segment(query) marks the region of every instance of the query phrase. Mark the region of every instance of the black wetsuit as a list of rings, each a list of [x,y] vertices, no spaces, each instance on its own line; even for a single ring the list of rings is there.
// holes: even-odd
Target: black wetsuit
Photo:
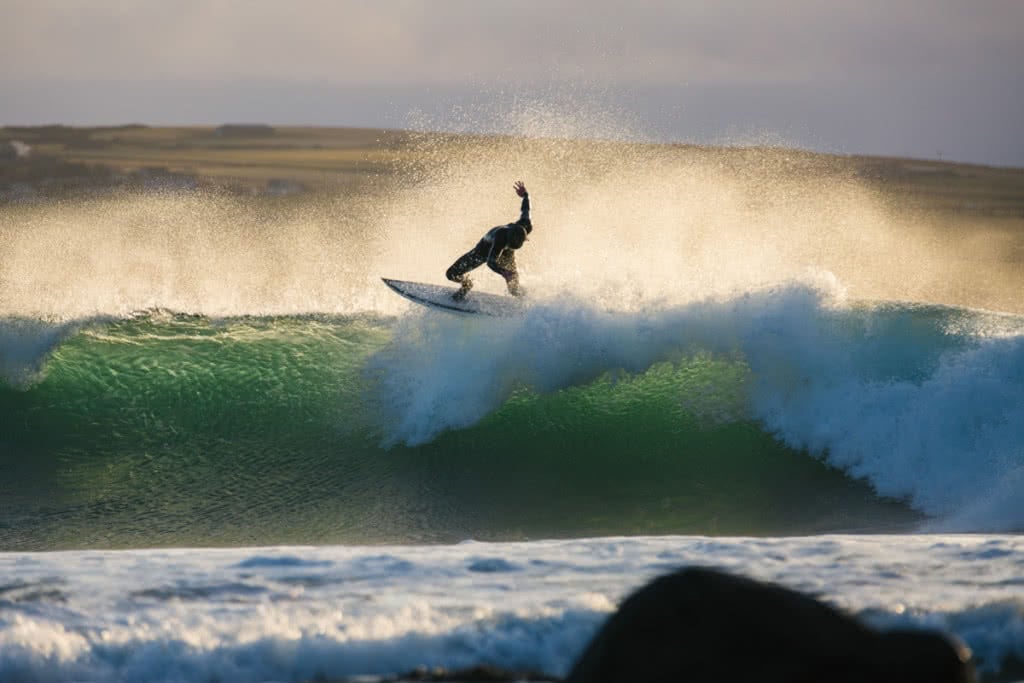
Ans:
[[[518,297],[521,293],[514,254],[514,250],[521,246],[522,241],[518,240],[515,233],[523,231],[528,235],[532,230],[529,195],[525,194],[522,199],[521,208],[521,215],[518,221],[495,227],[488,231],[472,250],[458,258],[446,273],[447,279],[461,284],[462,288],[456,295],[458,299],[464,297],[473,284],[467,273],[485,263],[494,271],[504,277],[510,293]]]

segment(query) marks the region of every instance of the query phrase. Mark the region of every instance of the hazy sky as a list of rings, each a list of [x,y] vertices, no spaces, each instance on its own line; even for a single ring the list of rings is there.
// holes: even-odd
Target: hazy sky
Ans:
[[[1024,0],[805,0],[673,2],[426,0],[0,0],[0,124],[71,123],[215,124],[225,122],[494,129],[615,134],[700,143],[764,141],[838,152],[902,155],[1024,166]]]

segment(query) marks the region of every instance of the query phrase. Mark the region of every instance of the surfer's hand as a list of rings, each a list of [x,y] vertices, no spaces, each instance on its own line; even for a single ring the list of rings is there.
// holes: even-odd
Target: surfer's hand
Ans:
[[[517,181],[513,186],[518,196],[523,197],[527,196],[527,191],[525,186],[522,181]]]

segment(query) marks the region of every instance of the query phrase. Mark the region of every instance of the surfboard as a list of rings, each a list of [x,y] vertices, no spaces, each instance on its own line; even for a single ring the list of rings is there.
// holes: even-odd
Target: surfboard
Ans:
[[[403,297],[418,304],[428,307],[457,313],[496,316],[505,316],[514,315],[524,310],[524,301],[519,298],[472,291],[464,300],[456,301],[451,297],[459,289],[454,287],[382,278],[383,282],[394,291]]]

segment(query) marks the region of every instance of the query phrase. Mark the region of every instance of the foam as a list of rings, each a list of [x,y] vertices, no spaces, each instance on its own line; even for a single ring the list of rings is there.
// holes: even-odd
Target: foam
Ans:
[[[62,598],[0,592],[0,681],[140,681],[170,683],[216,680],[232,683],[397,674],[419,666],[456,668],[486,663],[510,669],[532,669],[562,676],[618,601],[653,576],[690,564],[712,565],[815,593],[881,627],[903,626],[939,628],[959,635],[982,659],[982,671],[996,673],[1005,659],[1024,653],[1024,633],[1019,600],[1019,569],[1024,549],[1019,537],[913,536],[762,538],[641,537],[421,546],[102,551],[43,553],[0,553],[0,575],[18,575],[27,584],[60,583]],[[195,591],[188,599],[158,590],[166,585],[229,586],[242,582],[263,586],[260,592]],[[514,572],[481,571],[481,564],[517,566]],[[300,589],[292,581],[297,571],[309,579]]]
[[[762,385],[755,401],[755,413],[789,445],[824,455],[828,462],[858,477],[867,478],[881,495],[908,498],[917,509],[947,520],[947,524],[957,529],[1016,530],[1024,528],[1024,509],[1018,497],[1024,469],[1024,423],[1018,417],[1024,413],[1024,336],[977,340],[977,347],[945,353],[934,371],[920,381],[904,379],[865,379],[858,370],[813,362],[816,354],[787,354],[786,363],[805,383],[800,391],[783,394]]]
[[[918,509],[958,529],[1015,530],[1024,528],[1024,509],[1015,494],[1024,469],[1024,423],[1014,417],[1024,414],[1024,320],[1010,316],[993,317],[965,310],[849,303],[836,280],[823,277],[723,298],[630,311],[604,311],[578,301],[541,301],[521,317],[482,322],[427,315],[406,317],[396,328],[393,341],[371,360],[381,405],[387,412],[388,443],[421,444],[445,431],[471,426],[502,405],[516,391],[552,392],[590,382],[611,371],[642,372],[657,363],[700,352],[741,358],[749,368],[748,412],[788,445],[808,451],[856,477],[867,479],[881,495],[907,499]]]

